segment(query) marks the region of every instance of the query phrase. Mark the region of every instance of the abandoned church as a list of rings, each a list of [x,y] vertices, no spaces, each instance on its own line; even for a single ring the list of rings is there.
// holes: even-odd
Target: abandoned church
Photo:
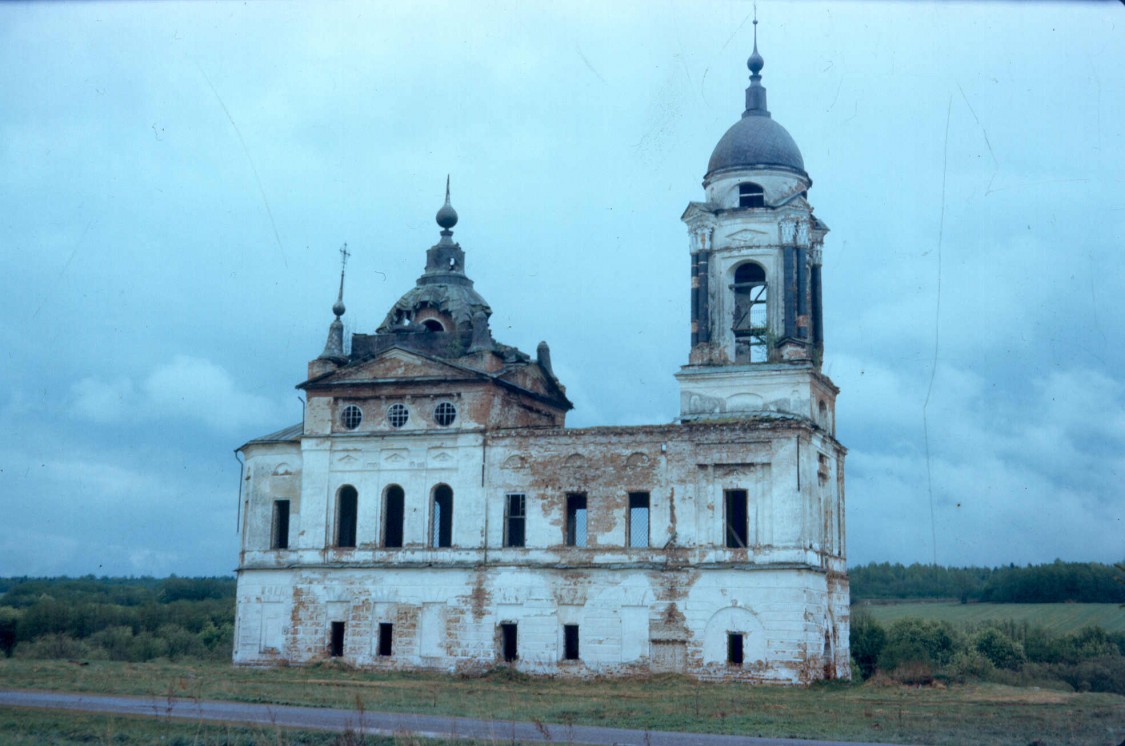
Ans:
[[[849,592],[845,566],[844,449],[835,437],[835,385],[823,374],[822,245],[829,228],[814,215],[807,196],[812,183],[793,137],[770,116],[755,42],[743,114],[714,146],[703,180],[704,200],[690,203],[682,216],[689,238],[690,349],[679,372],[680,414],[673,424],[566,428],[569,401],[543,342],[532,356],[493,338],[490,307],[467,274],[466,253],[452,236],[459,217],[447,197],[436,217],[440,232],[416,284],[397,300],[373,333],[343,334],[343,273],[326,346],[308,365],[304,422],[242,445],[241,535],[234,662],[247,665],[304,664],[335,657],[362,668],[473,671],[506,664],[528,673],[585,676],[678,671],[695,677],[790,683],[849,676]]]

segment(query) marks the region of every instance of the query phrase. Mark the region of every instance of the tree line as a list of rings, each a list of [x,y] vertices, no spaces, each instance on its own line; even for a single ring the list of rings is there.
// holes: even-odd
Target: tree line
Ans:
[[[974,681],[993,681],[1011,685],[1056,688],[1064,684],[1077,691],[1095,691],[1125,694],[1125,633],[1108,633],[1099,627],[1087,627],[1076,632],[1060,634],[1024,622],[1002,621],[958,628],[944,621],[913,618],[900,619],[884,627],[862,611],[852,616],[850,630],[853,676],[858,679],[882,678],[909,684],[924,684],[941,679],[957,682]]]
[[[230,659],[234,626],[235,579],[231,578],[113,578],[88,576],[79,578],[2,578],[0,584],[0,650],[6,656],[16,655],[39,658],[97,658],[128,661],[142,661],[160,658]]]
[[[994,568],[978,567],[944,567],[935,565],[874,563],[848,569],[852,602],[879,599],[953,598],[964,602],[1019,603],[1125,603],[1125,564],[1077,563],[1057,560],[1052,563],[1019,567],[1012,565]]]

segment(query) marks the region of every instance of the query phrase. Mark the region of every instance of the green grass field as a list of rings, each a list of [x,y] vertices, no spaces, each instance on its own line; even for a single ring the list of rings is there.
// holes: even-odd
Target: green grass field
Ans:
[[[1076,693],[1039,688],[1015,688],[991,684],[939,687],[833,683],[806,688],[699,682],[676,676],[624,679],[531,678],[503,673],[474,679],[427,673],[399,674],[364,672],[328,665],[303,668],[245,669],[217,663],[123,663],[91,660],[86,666],[64,661],[0,659],[0,685],[7,687],[247,701],[449,715],[562,724],[588,724],[654,730],[676,730],[758,736],[940,744],[1027,744],[1038,739],[1046,743],[1119,744],[1125,737],[1125,697],[1111,694]],[[43,716],[57,728],[78,717],[46,712]],[[90,742],[104,743],[105,724],[90,730]],[[218,743],[222,740],[188,740],[184,743]]]
[[[1108,632],[1125,632],[1125,609],[1116,604],[998,604],[976,603],[963,604],[952,602],[863,603],[853,606],[853,611],[861,609],[883,625],[899,619],[910,617],[947,621],[955,625],[977,624],[992,620],[1012,620],[1042,627],[1059,634],[1074,632],[1086,626],[1098,625]]]

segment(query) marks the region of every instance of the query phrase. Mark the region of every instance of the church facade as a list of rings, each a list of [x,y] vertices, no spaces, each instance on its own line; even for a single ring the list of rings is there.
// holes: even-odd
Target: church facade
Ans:
[[[821,251],[827,230],[807,201],[810,180],[797,144],[769,114],[756,44],[744,113],[715,146],[703,181],[705,196],[682,215],[689,233],[691,341],[687,364],[677,373],[682,401],[676,422],[651,426],[566,428],[569,402],[543,342],[533,356],[494,340],[488,323],[491,310],[466,274],[466,254],[452,236],[458,217],[448,199],[437,215],[440,233],[417,284],[395,303],[374,333],[343,338],[343,280],[324,352],[308,365],[304,422],[243,444],[242,526],[234,662],[247,665],[300,664],[335,658],[366,668],[472,671],[508,664],[528,673],[586,675],[680,672],[699,677],[794,683],[850,676],[844,506],[844,449],[835,437],[835,386],[822,372]]]

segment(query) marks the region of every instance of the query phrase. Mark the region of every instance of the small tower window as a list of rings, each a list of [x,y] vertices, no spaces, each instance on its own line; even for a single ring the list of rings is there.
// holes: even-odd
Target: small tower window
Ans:
[[[753,262],[746,262],[736,268],[732,287],[734,300],[732,329],[735,341],[735,362],[768,362],[768,288],[765,271],[761,265]]]
[[[439,426],[446,427],[452,425],[456,418],[457,412],[455,406],[449,402],[441,402],[435,407],[434,414],[435,421]]]
[[[763,187],[755,183],[739,183],[739,208],[753,208],[765,206]]]
[[[341,420],[344,427],[350,430],[354,430],[361,424],[363,417],[362,410],[358,407],[354,405],[348,405],[342,411],[341,416]]]
[[[391,406],[388,411],[388,421],[392,427],[399,428],[403,427],[407,422],[409,418],[409,411],[406,406],[400,403],[396,403]]]
[[[443,325],[435,319],[428,319],[423,322],[423,325],[427,331],[436,332],[441,332],[445,331]]]

